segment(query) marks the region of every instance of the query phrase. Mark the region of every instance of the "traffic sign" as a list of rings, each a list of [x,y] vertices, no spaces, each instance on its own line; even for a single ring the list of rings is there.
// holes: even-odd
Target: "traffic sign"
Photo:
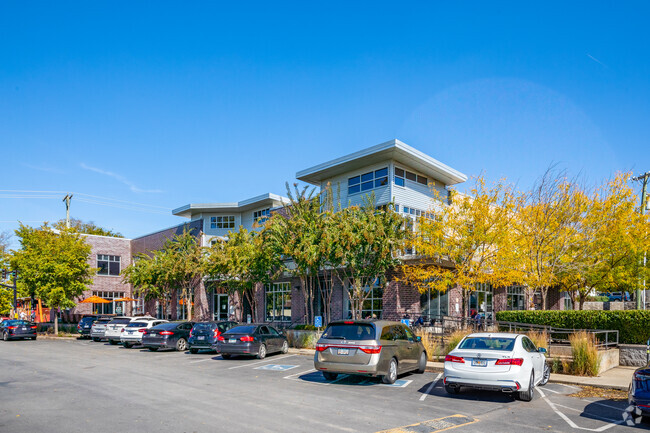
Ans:
[[[314,326],[318,328],[322,327],[322,316],[315,316],[314,319]]]

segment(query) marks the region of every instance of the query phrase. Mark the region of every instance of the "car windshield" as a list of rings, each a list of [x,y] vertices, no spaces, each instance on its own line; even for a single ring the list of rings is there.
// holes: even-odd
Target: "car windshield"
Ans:
[[[132,322],[128,324],[127,327],[146,327],[147,325],[147,323],[145,322]]]
[[[25,324],[27,323],[21,320],[11,320],[3,322],[3,325],[12,326],[16,326]]]
[[[131,322],[131,319],[127,318],[116,318],[112,320],[111,320],[110,324],[114,325],[115,324],[127,324]]]
[[[91,322],[97,319],[94,317],[83,317],[80,322],[84,323]]]
[[[255,332],[256,326],[253,326],[245,325],[243,326],[237,326],[232,328],[225,333],[226,334],[251,334]]]
[[[515,338],[501,337],[468,337],[459,345],[458,349],[488,350],[511,351],[513,350],[515,342]]]
[[[213,329],[215,325],[211,323],[198,323],[194,325],[193,330],[196,331],[203,331],[207,330],[208,331],[213,330]]]
[[[331,324],[323,334],[321,338],[348,340],[375,340],[375,334],[374,327],[369,324]]]
[[[154,329],[165,330],[174,329],[182,323],[178,323],[170,322],[169,323],[165,323],[157,325],[156,326],[151,329]]]

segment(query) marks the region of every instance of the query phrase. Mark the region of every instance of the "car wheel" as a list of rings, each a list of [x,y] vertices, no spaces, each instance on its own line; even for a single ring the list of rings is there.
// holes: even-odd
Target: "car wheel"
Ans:
[[[176,350],[179,351],[185,351],[187,348],[187,343],[185,339],[180,337],[176,344]]]
[[[289,348],[288,347],[288,342],[286,341],[284,341],[282,346],[281,353],[284,354],[288,353]]]
[[[531,373],[531,375],[528,390],[526,391],[520,391],[518,395],[520,400],[528,402],[532,400],[534,396],[534,373]]]
[[[117,341],[113,340],[109,340],[110,345],[116,345],[117,343]]]
[[[266,357],[266,353],[267,353],[265,344],[260,344],[257,355],[258,360],[259,359],[263,359]]]
[[[543,376],[541,381],[539,385],[542,386],[546,385],[548,382],[550,378],[550,366],[549,368],[548,363],[545,362],[544,367]]]
[[[128,349],[132,348],[133,346],[133,344],[131,343],[124,343],[124,347]]]
[[[230,359],[231,357],[231,355],[229,354],[221,353],[222,360],[223,359]]]
[[[382,382],[385,384],[392,384],[396,381],[397,377],[397,360],[394,358],[392,358],[389,363],[388,372],[386,375],[382,376]]]
[[[148,349],[153,352],[157,351],[159,349],[156,347],[149,347]]]
[[[460,387],[454,387],[449,385],[445,385],[444,387],[446,392],[449,394],[458,394],[460,391]]]
[[[93,337],[92,340],[95,342],[100,342],[101,339],[97,337]]]
[[[425,372],[427,364],[427,357],[426,352],[422,352],[418,364],[417,374],[422,374]]]
[[[8,341],[9,339],[8,334],[9,333],[5,332],[3,334],[3,339],[4,341]]]
[[[191,348],[190,351],[191,354],[197,354],[199,350],[195,348]]]
[[[323,371],[322,373],[324,378],[328,381],[332,381],[336,379],[338,375],[339,374],[335,373]]]

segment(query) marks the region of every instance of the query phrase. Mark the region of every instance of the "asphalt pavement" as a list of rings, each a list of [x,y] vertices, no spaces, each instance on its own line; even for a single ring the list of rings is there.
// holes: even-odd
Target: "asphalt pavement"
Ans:
[[[136,347],[132,349],[84,340],[0,341],[0,432],[66,432],[208,432],[231,431],[254,432],[436,432],[452,429],[456,432],[521,432],[521,430],[566,432],[576,430],[620,432],[649,428],[647,424],[629,426],[623,421],[627,402],[569,396],[579,389],[572,385],[551,383],[539,389],[533,402],[523,402],[499,393],[466,391],[454,396],[447,395],[442,386],[440,373],[410,374],[400,376],[395,385],[387,386],[372,378],[343,376],[328,384],[313,368],[312,357],[296,353],[273,355],[263,360],[240,358],[226,360],[212,353],[191,354],[168,351],[151,352]]]

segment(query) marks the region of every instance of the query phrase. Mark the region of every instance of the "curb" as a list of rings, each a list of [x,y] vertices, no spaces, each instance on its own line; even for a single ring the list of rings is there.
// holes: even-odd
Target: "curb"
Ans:
[[[560,384],[571,385],[579,387],[586,387],[586,386],[595,388],[610,389],[626,391],[628,390],[628,386],[610,384],[588,383],[584,383],[576,381],[566,380],[561,379],[557,380],[553,380],[552,374],[550,380],[549,378],[549,383],[555,383]]]
[[[44,335],[38,334],[37,339],[57,340],[77,340],[80,338],[76,337],[62,336]]]

